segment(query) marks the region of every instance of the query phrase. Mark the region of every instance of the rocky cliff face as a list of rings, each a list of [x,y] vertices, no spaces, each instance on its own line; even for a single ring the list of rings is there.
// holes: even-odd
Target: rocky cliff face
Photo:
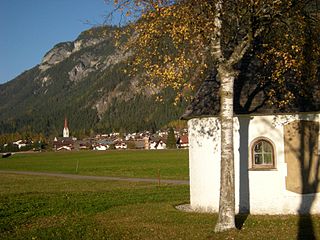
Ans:
[[[87,76],[89,72],[93,71],[98,69],[97,64],[101,62],[101,61],[104,56],[98,56],[90,53],[90,51],[85,50],[91,47],[94,47],[103,42],[112,40],[112,35],[110,34],[106,37],[101,36],[91,33],[93,38],[81,38],[81,34],[74,42],[68,42],[60,43],[53,47],[49,52],[45,54],[38,68],[43,72],[53,67],[57,64],[67,59],[73,55],[79,59],[75,60],[76,65],[68,72],[70,81],[78,81]],[[75,56],[75,53],[79,53],[81,50],[83,52],[79,55]]]
[[[115,48],[113,38],[115,29],[111,27],[100,27],[91,29],[80,34],[78,38],[72,42],[59,43],[46,53],[40,64],[22,74],[8,83],[0,85],[0,133],[6,132],[23,131],[23,129],[50,134],[60,130],[63,119],[67,116],[74,130],[83,131],[90,129],[98,129],[105,131],[119,128],[123,126],[128,129],[142,129],[159,128],[167,122],[178,117],[182,111],[181,107],[174,107],[170,102],[173,98],[169,92],[167,106],[161,106],[155,110],[159,103],[155,102],[150,90],[142,88],[139,84],[139,79],[127,76],[123,71],[130,53],[125,53]],[[151,112],[146,104],[150,105]]]
[[[74,44],[71,42],[65,42],[67,43],[62,43],[57,45],[44,56],[39,68],[44,71],[56,64],[62,61],[71,55],[72,52],[74,48]]]
[[[42,70],[46,70],[51,67],[58,63],[59,63],[67,58],[72,54],[86,48],[94,46],[106,40],[107,39],[100,38],[98,39],[91,39],[85,40],[81,39],[77,40],[74,42],[66,42],[57,44],[57,45],[47,53],[45,55],[43,58],[39,67]]]
[[[76,81],[74,82],[80,81],[86,77],[87,77],[89,73],[98,69],[97,63],[99,63],[100,59],[93,56],[89,54],[83,54],[78,60],[76,65],[68,72],[70,82],[71,81]]]

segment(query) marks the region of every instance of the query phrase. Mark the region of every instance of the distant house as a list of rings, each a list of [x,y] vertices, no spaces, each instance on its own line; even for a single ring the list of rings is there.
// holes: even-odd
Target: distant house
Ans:
[[[138,139],[134,141],[133,140],[134,146],[134,148],[137,149],[148,149],[149,146],[149,144],[147,145],[148,147],[146,148],[145,140],[143,139]]]
[[[16,145],[20,150],[22,147],[26,147],[27,146],[27,142],[23,140],[20,140],[13,142],[13,145]]]
[[[157,150],[166,149],[166,143],[161,139],[159,140],[151,140],[149,145],[151,150]]]
[[[96,151],[97,150],[105,150],[109,149],[112,144],[113,146],[113,141],[106,139],[102,139],[98,140],[95,144]]]
[[[180,136],[177,141],[177,144],[178,148],[188,148],[189,146],[189,140],[188,135],[185,134],[185,135]]]
[[[70,150],[74,149],[75,139],[70,137],[67,138],[63,137],[61,138],[55,138],[53,142],[53,148],[58,151],[61,150]]]
[[[109,149],[109,146],[107,145],[98,145],[96,146],[92,149],[101,151]]]
[[[119,142],[121,141],[115,143],[115,149],[127,149],[127,144],[124,142]]]
[[[58,151],[65,150],[70,151],[73,149],[69,146],[62,146],[55,149]]]
[[[150,139],[149,136],[144,136],[143,139],[144,149],[147,149],[145,150],[150,149],[149,140]]]
[[[149,146],[150,151],[151,150],[155,150],[156,148],[157,142],[153,141],[150,141]]]
[[[166,149],[166,143],[162,140],[161,139],[155,147],[157,149]]]
[[[10,157],[13,153],[3,153],[1,154],[2,158],[6,158]]]
[[[266,104],[264,92],[261,86],[255,85],[255,81],[245,82],[238,78],[235,83],[234,112],[234,134],[235,190],[236,211],[257,214],[283,214],[320,213],[320,163],[319,156],[320,148],[319,129],[320,117],[320,90],[310,89],[312,100],[297,96],[285,109],[275,108]],[[183,116],[188,122],[189,146],[190,192],[190,202],[191,208],[217,212],[219,207],[220,179],[220,160],[221,156],[219,108],[219,81],[213,76],[205,81]]]
[[[92,149],[92,145],[90,140],[78,140],[74,142],[74,149],[77,150],[83,150]]]

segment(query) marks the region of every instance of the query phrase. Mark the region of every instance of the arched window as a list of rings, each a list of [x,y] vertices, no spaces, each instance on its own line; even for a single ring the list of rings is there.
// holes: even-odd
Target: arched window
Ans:
[[[251,146],[251,154],[252,158],[251,167],[254,168],[275,168],[275,162],[274,149],[273,144],[269,140],[262,138],[255,140]]]

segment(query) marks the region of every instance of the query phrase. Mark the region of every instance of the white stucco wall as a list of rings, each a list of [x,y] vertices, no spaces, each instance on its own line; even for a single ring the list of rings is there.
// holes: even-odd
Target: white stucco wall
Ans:
[[[195,119],[188,121],[189,137],[189,161],[190,183],[190,196],[191,206],[196,209],[200,208],[205,211],[218,211],[218,205],[216,197],[219,193],[219,180],[220,172],[218,171],[220,168],[220,142],[213,139],[220,137],[219,128],[219,124],[216,118],[205,118],[201,119]]]
[[[249,210],[254,214],[296,214],[300,212],[307,212],[310,206],[310,213],[320,213],[320,193],[316,194],[298,194],[286,190],[286,184],[285,179],[287,172],[287,166],[284,155],[284,145],[283,126],[286,124],[296,120],[306,120],[319,121],[320,117],[320,113],[315,114],[286,115],[268,116],[243,116],[234,118],[234,145],[235,171],[236,211],[245,212]],[[220,126],[218,118],[212,117],[210,118],[202,118],[192,119],[188,121],[189,134],[189,157],[190,179],[190,202],[193,209],[218,212],[219,200],[220,176]],[[250,167],[250,145],[255,139],[261,137],[265,137],[272,141],[274,145],[276,158],[276,170],[248,170]]]

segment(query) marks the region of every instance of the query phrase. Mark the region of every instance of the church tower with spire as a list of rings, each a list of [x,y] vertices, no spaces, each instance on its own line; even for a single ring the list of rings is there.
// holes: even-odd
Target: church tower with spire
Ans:
[[[63,132],[63,136],[64,138],[68,138],[69,136],[69,131],[67,122],[67,118],[65,116],[64,125]]]

